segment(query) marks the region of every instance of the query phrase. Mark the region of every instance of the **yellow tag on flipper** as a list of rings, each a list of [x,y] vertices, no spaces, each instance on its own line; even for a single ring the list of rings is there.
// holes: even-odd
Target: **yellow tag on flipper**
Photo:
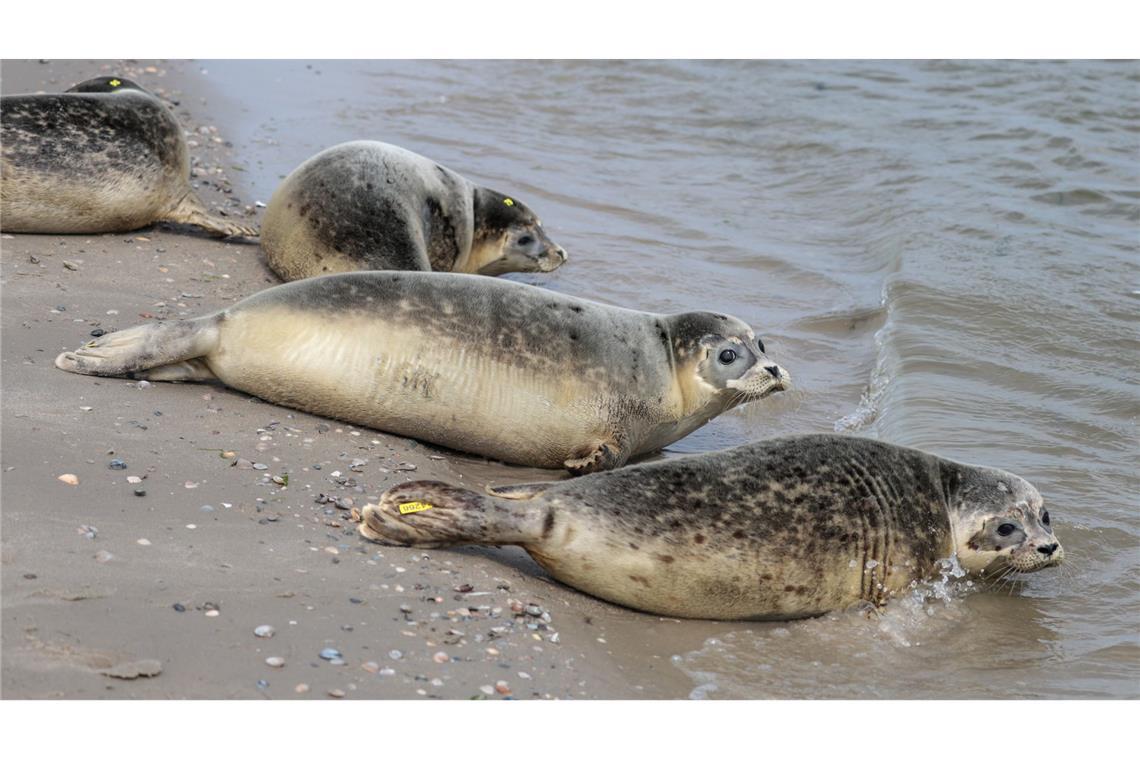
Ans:
[[[424,511],[433,508],[433,505],[424,502],[414,501],[399,505],[399,513],[403,515]]]
[[[113,79],[109,81],[109,85],[113,87],[117,87],[121,85],[121,81],[117,79]]]
[[[508,206],[513,206],[514,204],[514,200],[508,197],[504,199],[504,204]]]

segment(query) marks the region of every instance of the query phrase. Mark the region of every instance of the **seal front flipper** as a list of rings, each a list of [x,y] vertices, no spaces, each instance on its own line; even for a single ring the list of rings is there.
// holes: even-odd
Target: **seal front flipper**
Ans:
[[[220,314],[195,319],[146,324],[107,334],[89,342],[74,351],[61,353],[54,362],[58,368],[74,373],[104,376],[137,376],[145,379],[166,380],[193,380],[212,379],[214,375],[202,359],[217,346],[219,339],[218,324],[222,318]]]
[[[520,544],[540,541],[546,533],[548,508],[534,509],[531,505],[508,501],[435,481],[415,481],[393,487],[383,494],[378,505],[365,506],[359,531],[363,537],[383,544],[429,548],[466,544]]]
[[[530,499],[545,491],[553,485],[553,483],[533,483],[529,484],[518,484],[493,487],[488,485],[485,490],[491,495],[506,499],[517,500],[525,500]]]
[[[565,468],[573,474],[580,475],[614,469],[621,466],[629,459],[630,451],[617,440],[612,438],[596,445],[576,452],[576,456],[566,460],[564,464]]]
[[[172,210],[159,217],[156,221],[171,222],[196,226],[214,235],[224,237],[255,237],[259,235],[257,228],[237,224],[228,220],[212,215],[195,194],[191,191]]]

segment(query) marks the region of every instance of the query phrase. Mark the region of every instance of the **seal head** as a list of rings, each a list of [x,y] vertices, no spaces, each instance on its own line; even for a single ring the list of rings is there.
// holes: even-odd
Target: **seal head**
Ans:
[[[959,562],[966,571],[983,576],[1004,575],[1013,571],[1027,573],[1062,564],[1064,551],[1054,534],[1049,514],[1037,489],[1022,478],[1004,471],[990,468],[968,467],[944,461],[948,503]]]
[[[566,251],[547,236],[538,217],[521,201],[493,190],[480,187],[474,192],[474,237],[467,271],[493,276],[509,272],[551,272],[567,260]]]

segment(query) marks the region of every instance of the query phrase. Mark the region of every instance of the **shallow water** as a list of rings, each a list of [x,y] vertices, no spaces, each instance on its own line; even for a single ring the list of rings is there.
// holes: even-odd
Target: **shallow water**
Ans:
[[[383,139],[427,155],[470,178],[525,199],[571,257],[553,276],[511,276],[565,292],[650,311],[716,307],[754,324],[773,358],[791,371],[795,390],[725,415],[671,448],[670,452],[701,452],[780,434],[836,430],[879,438],[1018,472],[1042,490],[1066,550],[1067,566],[1027,577],[1019,585],[894,602],[879,618],[851,612],[799,623],[729,625],[697,651],[664,652],[694,681],[693,697],[1140,697],[1140,557],[1136,431],[1140,218],[1140,64],[1095,62],[213,62],[201,64],[229,136],[246,158],[242,183],[266,202],[280,178],[319,149],[349,139]]]

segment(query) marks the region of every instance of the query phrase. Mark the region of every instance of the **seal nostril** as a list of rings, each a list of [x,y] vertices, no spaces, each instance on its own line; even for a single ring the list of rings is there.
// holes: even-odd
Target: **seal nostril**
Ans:
[[[774,365],[766,366],[765,370],[776,379],[779,379],[780,375],[780,370],[778,366]]]
[[[1037,551],[1047,556],[1051,556],[1055,552],[1060,545],[1056,543],[1038,547]]]

